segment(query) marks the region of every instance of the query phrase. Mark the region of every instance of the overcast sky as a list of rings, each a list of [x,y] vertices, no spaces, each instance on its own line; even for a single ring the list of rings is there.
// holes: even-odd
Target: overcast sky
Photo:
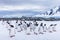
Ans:
[[[0,0],[0,17],[1,15],[6,15],[7,14],[8,15],[9,14],[10,15],[10,14],[17,14],[18,13],[18,15],[21,14],[23,15],[23,14],[26,14],[24,13],[25,11],[24,10],[26,10],[26,13],[27,15],[32,15],[33,14],[33,15],[39,12],[35,12],[35,11],[47,10],[51,8],[53,8],[57,6],[60,6],[60,0]],[[20,10],[22,10],[22,13],[20,13],[21,11]],[[16,11],[16,10],[19,10],[19,11]],[[33,12],[32,10],[34,10]],[[13,11],[12,13],[11,11]],[[29,14],[29,12],[31,13]],[[27,11],[28,10],[28,11]],[[7,12],[8,11],[8,12]],[[16,12],[15,11],[16,11]],[[20,12],[19,11],[20,11]],[[23,13],[23,14],[22,13]]]
[[[22,10],[29,9],[40,10],[41,9],[42,10],[50,8],[57,6],[59,6],[60,4],[60,0],[0,0],[0,10]]]

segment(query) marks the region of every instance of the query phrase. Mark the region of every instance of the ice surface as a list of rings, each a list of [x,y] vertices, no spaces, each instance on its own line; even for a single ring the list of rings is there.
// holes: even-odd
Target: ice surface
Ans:
[[[9,36],[9,32],[6,27],[6,25],[1,22],[3,21],[0,21],[0,40],[60,40],[60,21],[40,21],[37,23],[41,23],[42,22],[47,24],[47,26],[48,28],[51,23],[57,24],[56,29],[58,31],[51,33],[50,34],[47,30],[47,32],[43,34],[34,35],[36,34],[29,35],[26,35],[26,32],[24,31],[20,32],[16,32],[16,34],[15,38],[10,38]],[[28,22],[28,21],[27,20],[27,22]]]

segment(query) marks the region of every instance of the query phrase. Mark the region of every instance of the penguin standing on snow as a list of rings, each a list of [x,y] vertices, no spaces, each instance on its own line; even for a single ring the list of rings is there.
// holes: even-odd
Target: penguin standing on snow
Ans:
[[[23,31],[27,34],[27,28],[28,30],[27,23],[24,19],[22,22],[22,27]]]
[[[16,20],[15,27],[16,30],[18,25],[18,20]]]
[[[36,34],[37,36],[38,24],[35,19],[33,22],[32,30],[33,29],[34,34]]]
[[[52,33],[52,30],[53,24],[51,24],[48,29],[49,32]]]
[[[8,20],[6,23],[6,27],[9,31],[10,29],[10,25],[9,27],[10,24]]]
[[[21,32],[23,30],[22,27],[22,21],[19,21],[17,26],[18,32]]]
[[[26,24],[25,20],[22,21],[22,26],[23,30],[27,30],[27,22]]]
[[[35,28],[36,26],[34,33],[35,34],[37,35],[38,33],[38,25],[39,25],[36,21]]]
[[[47,28],[45,23],[43,27],[43,32],[46,32]]]
[[[54,26],[52,28],[53,31],[56,32],[56,28],[57,24],[54,24]]]
[[[43,23],[41,23],[38,30],[39,34],[45,34],[43,32],[44,28]]]
[[[14,35],[16,34],[14,25],[11,23],[7,22],[9,25],[8,30],[9,28],[9,35],[11,38],[16,36]]]
[[[15,30],[14,25],[10,25],[10,28],[9,33],[10,37],[15,37]]]
[[[56,24],[51,24],[49,28],[49,32],[52,33],[54,31],[55,33],[56,29],[55,27],[58,25]]]
[[[33,23],[30,23],[30,32],[34,31],[34,27]]]
[[[30,29],[32,25],[31,24],[33,23],[30,22],[28,23],[27,24],[27,33],[25,34],[30,35],[31,33],[30,34],[31,30],[32,29]]]

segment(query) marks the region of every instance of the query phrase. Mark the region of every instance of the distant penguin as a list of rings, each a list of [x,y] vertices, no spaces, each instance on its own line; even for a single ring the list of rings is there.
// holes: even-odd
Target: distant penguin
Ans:
[[[9,34],[11,38],[14,37],[15,37],[15,30],[14,25],[10,25],[10,27]]]

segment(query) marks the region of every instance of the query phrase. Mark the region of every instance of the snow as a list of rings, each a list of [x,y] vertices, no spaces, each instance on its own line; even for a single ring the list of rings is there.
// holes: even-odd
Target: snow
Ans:
[[[54,13],[56,14],[52,16],[60,17],[60,12],[56,12],[58,13]]]
[[[26,35],[26,32],[25,31],[19,32],[16,31],[16,34],[15,38],[10,38],[9,35],[9,31],[7,29],[5,24],[2,24],[2,21],[0,21],[0,40],[60,40],[60,21],[38,21],[39,24],[42,22],[47,24],[47,27],[49,27],[49,25],[53,23],[56,24],[57,24],[56,29],[58,31],[51,33],[50,34],[47,30],[47,32],[43,34],[34,35],[36,34]],[[28,22],[28,21],[27,20],[27,22]],[[5,25],[5,26],[4,27],[4,25]]]
[[[60,6],[56,6],[58,7],[53,8],[53,12],[52,15],[50,15],[48,14],[52,11],[48,10],[45,12],[46,13],[47,11],[48,15],[44,14],[46,15],[43,14],[45,13],[34,15],[34,17],[60,17],[60,12],[58,11],[56,10],[58,10]],[[56,11],[57,11],[57,12],[56,13]],[[54,14],[54,15],[53,16],[53,14]]]

